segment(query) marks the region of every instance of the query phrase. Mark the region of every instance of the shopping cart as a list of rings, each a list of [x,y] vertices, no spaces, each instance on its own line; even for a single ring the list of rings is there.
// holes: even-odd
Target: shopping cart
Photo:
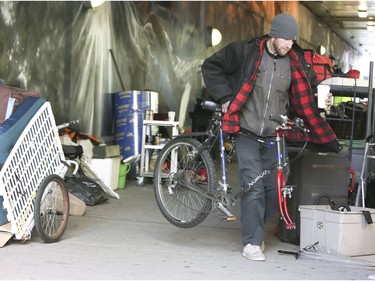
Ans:
[[[53,113],[49,102],[38,99],[41,104],[19,136],[6,159],[0,171],[0,194],[3,198],[3,207],[7,212],[7,218],[11,225],[10,230],[17,240],[25,241],[31,238],[31,233],[34,226],[40,238],[47,243],[58,241],[63,234],[68,223],[69,211],[69,195],[63,179],[68,168],[69,163],[65,160]],[[30,115],[30,109],[25,110]]]

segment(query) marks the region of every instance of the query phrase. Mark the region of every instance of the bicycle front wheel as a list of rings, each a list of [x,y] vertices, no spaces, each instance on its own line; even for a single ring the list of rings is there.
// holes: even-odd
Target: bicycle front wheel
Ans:
[[[200,141],[190,138],[175,138],[163,147],[158,157],[154,172],[154,190],[157,203],[160,210],[163,215],[169,222],[178,227],[185,228],[193,227],[203,222],[211,210],[212,206],[212,201],[210,195],[213,192],[216,181],[216,176],[214,164],[208,151],[204,150],[199,153],[198,149],[201,145]]]
[[[53,174],[44,179],[38,190],[35,202],[34,219],[36,229],[39,236],[45,243],[52,243],[58,241],[64,233],[68,222],[69,214],[69,195],[63,179],[57,175]]]

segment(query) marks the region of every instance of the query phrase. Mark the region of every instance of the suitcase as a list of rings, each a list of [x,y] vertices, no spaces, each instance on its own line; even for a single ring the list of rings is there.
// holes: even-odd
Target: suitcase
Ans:
[[[312,50],[308,49],[304,49],[304,57],[310,68],[311,67],[315,73],[316,74],[318,83],[322,82],[322,81],[332,77],[332,75],[334,71],[332,60],[328,57],[319,54]]]
[[[283,241],[299,245],[300,239],[300,222],[299,205],[312,205],[316,204],[325,205],[332,205],[332,200],[335,206],[340,206],[347,205],[348,201],[348,189],[350,178],[350,161],[348,155],[343,154],[310,152],[303,152],[300,157],[293,161],[297,155],[299,151],[288,151],[290,162],[290,173],[286,183],[289,185],[296,185],[293,189],[291,198],[287,200],[290,217],[296,224],[296,229],[286,229],[284,222],[280,219],[279,228],[279,239]]]

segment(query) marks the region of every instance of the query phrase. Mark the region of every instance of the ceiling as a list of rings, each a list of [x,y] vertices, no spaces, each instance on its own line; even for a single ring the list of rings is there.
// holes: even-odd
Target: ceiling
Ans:
[[[375,56],[375,31],[369,31],[367,27],[368,24],[375,24],[375,1],[302,1],[300,2],[320,19],[321,23],[325,24],[353,48],[359,51],[364,55]],[[361,4],[364,4],[368,13],[367,18],[360,18],[358,15],[358,10]]]

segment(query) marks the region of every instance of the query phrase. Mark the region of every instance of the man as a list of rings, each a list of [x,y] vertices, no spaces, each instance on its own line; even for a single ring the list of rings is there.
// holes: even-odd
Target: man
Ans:
[[[269,119],[269,115],[287,115],[291,118],[298,116],[303,119],[306,125],[310,130],[310,141],[318,146],[325,145],[325,151],[340,151],[336,136],[329,126],[319,114],[315,101],[312,83],[316,86],[316,77],[312,70],[307,67],[302,48],[295,43],[298,35],[298,26],[294,18],[290,14],[282,13],[273,19],[269,35],[230,44],[204,61],[202,68],[203,77],[210,97],[221,104],[224,113],[223,122],[223,131],[234,135],[240,183],[243,188],[275,161],[275,148],[268,148],[256,141],[251,136],[267,139],[274,137],[277,124]],[[243,256],[251,260],[265,261],[264,248],[264,223],[277,213],[278,200],[275,179],[275,172],[265,177],[252,187],[250,191],[241,197],[241,213],[242,241],[244,245]],[[292,138],[297,136],[290,135],[292,141],[303,141]]]

